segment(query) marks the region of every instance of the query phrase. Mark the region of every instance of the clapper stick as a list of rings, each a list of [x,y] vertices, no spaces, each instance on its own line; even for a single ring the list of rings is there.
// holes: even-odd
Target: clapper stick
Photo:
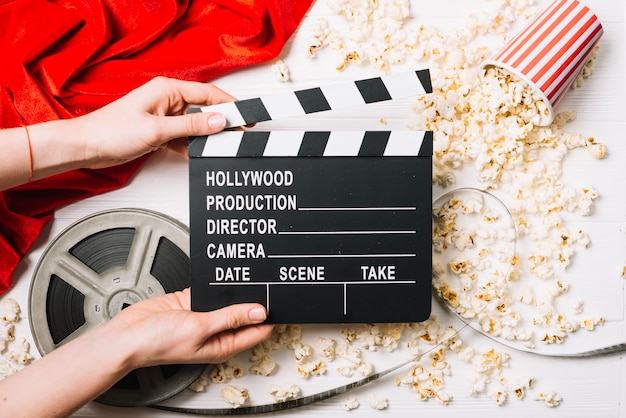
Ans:
[[[188,151],[189,157],[329,157],[351,157],[366,156],[373,157],[396,156],[430,156],[432,152],[432,132],[425,131],[295,131],[227,131],[205,137],[196,138],[190,145]]]
[[[323,111],[343,109],[361,105],[422,95],[432,93],[432,87],[429,69],[415,71],[328,85],[278,94],[189,109],[189,112],[220,112],[226,117],[226,128],[230,128],[296,116],[301,116]]]

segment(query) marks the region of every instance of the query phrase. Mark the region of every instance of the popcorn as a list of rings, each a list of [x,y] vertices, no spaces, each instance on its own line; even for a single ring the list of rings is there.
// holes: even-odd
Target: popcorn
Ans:
[[[360,404],[357,398],[353,397],[349,397],[342,400],[342,405],[345,410],[348,411],[354,410],[360,406]]]
[[[349,362],[357,365],[362,362],[362,355],[361,350],[358,349],[345,344],[338,346],[337,355],[341,358]]]
[[[2,316],[2,321],[6,323],[7,322],[15,322],[19,321],[20,317],[19,315],[21,311],[20,307],[17,301],[11,298],[3,298],[1,305],[3,313]]]
[[[345,365],[337,366],[336,370],[339,374],[345,377],[351,377],[355,374],[354,373],[356,367],[352,365],[348,364]]]
[[[474,192],[460,191],[453,194],[435,210],[434,217],[433,245],[435,265],[433,272],[433,284],[440,296],[463,317],[467,319],[475,319],[485,332],[510,340],[531,338],[532,334],[518,327],[520,315],[511,308],[514,302],[506,287],[506,281],[515,279],[508,273],[518,261],[514,254],[515,231],[513,225],[507,223],[510,219],[491,205],[487,205],[481,194]],[[448,264],[449,273],[439,267],[437,263],[441,258],[450,257]],[[446,250],[452,250],[452,255],[446,254]]]
[[[276,368],[276,364],[268,355],[264,355],[256,362],[249,368],[250,373],[254,375],[258,375],[267,376],[271,375]]]
[[[473,380],[471,383],[471,389],[470,396],[474,396],[478,394],[486,391],[487,385],[490,380],[488,376],[483,374],[477,374],[473,376]]]
[[[507,389],[513,392],[514,396],[518,399],[522,400],[525,396],[526,390],[532,388],[533,382],[533,378],[519,378],[514,380],[510,382],[504,381],[504,384]]]
[[[605,145],[601,144],[591,143],[588,147],[589,151],[593,158],[597,159],[601,159],[605,158],[607,153],[607,149]]]
[[[581,326],[590,331],[591,331],[598,325],[603,325],[604,323],[604,318],[600,317],[601,318],[593,319],[586,319],[581,321],[580,324]]]
[[[322,337],[318,337],[316,341],[316,346],[319,351],[320,355],[321,356],[329,361],[334,361],[336,354],[335,347],[336,343],[334,339]]]
[[[221,391],[221,395],[224,400],[233,405],[233,408],[238,408],[244,405],[249,397],[249,395],[246,389],[241,388],[230,385],[226,385]]]
[[[572,310],[575,315],[578,315],[583,313],[584,309],[584,302],[582,299],[578,299],[574,301],[572,305]]]
[[[6,358],[18,364],[25,365],[29,364],[34,358],[30,355],[30,344],[23,337],[19,337],[14,343],[11,351],[7,354]]]
[[[345,344],[338,346],[337,354],[343,361],[336,369],[342,376],[349,377],[353,376],[355,371],[359,373],[364,377],[366,377],[372,374],[374,370],[374,366],[372,364],[364,362],[362,359],[362,355],[361,350]]]
[[[297,368],[297,371],[300,376],[304,378],[308,378],[310,376],[318,376],[325,373],[326,369],[326,365],[323,361],[315,360],[307,360],[309,361],[304,361],[299,364]]]
[[[342,71],[350,64],[362,65],[368,64],[377,70],[384,71],[389,70],[390,65],[403,63],[419,42],[417,34],[403,28],[405,20],[410,16],[410,0],[381,0],[374,2],[354,0],[329,0],[327,4],[331,11],[348,22],[347,34],[340,36],[337,32],[330,30],[328,22],[324,19],[320,19],[310,28],[306,45],[310,57],[315,58],[320,49],[329,48],[334,52],[337,71]]]
[[[388,405],[388,400],[384,397],[375,394],[371,396],[370,396],[368,400],[368,403],[371,408],[377,410],[382,410],[387,409]]]
[[[362,377],[367,377],[373,374],[374,370],[374,365],[370,363],[362,362],[357,366],[357,370]]]
[[[311,346],[307,345],[303,345],[299,342],[294,348],[294,352],[295,360],[300,363],[308,359],[312,354],[313,350]]]
[[[376,352],[379,347],[383,347],[390,353],[398,347],[398,341],[402,336],[404,324],[395,324],[377,325],[366,325],[362,330],[356,330],[348,329],[341,332],[345,335],[349,335],[348,341],[350,342],[356,340],[360,341],[363,348],[369,351]]]
[[[223,383],[227,382],[232,379],[240,377],[244,375],[244,371],[238,364],[236,357],[231,357],[231,358],[222,363],[218,364],[209,372],[209,376],[210,380],[214,383]]]
[[[301,343],[302,331],[300,325],[286,325],[282,324],[275,327],[269,342],[262,343],[252,348],[252,355],[249,360],[254,363],[249,369],[252,374],[268,376],[276,369],[276,363],[266,354],[278,348],[285,347],[294,352],[294,359],[298,364],[296,370],[299,375],[304,378],[321,375],[326,372],[326,362],[313,358],[313,346]],[[328,339],[319,339],[318,344],[324,348],[323,354],[332,361],[334,357],[334,340]]]
[[[557,277],[557,272],[568,268],[578,245],[583,249],[591,243],[584,231],[571,235],[562,223],[562,212],[591,214],[597,194],[592,186],[570,187],[560,181],[562,160],[570,149],[585,148],[595,157],[604,158],[607,149],[593,139],[564,131],[564,126],[576,117],[572,111],[558,114],[551,127],[535,127],[537,115],[545,111],[539,99],[514,77],[494,68],[481,73],[469,63],[460,67],[457,61],[432,59],[435,93],[418,98],[415,104],[415,128],[434,130],[433,180],[446,188],[454,183],[453,170],[469,162],[473,163],[479,179],[488,188],[498,189],[513,199],[508,205],[517,223],[519,239],[530,239],[535,245],[530,247],[523,267],[530,273],[546,282],[546,290],[535,296],[522,286],[522,294],[508,295],[508,287],[499,292],[477,292],[475,271],[488,268],[485,260],[492,257],[471,258],[468,254],[477,248],[476,236],[486,240],[486,247],[497,240],[489,237],[488,229],[482,225],[479,230],[460,232],[454,229],[456,212],[435,214],[436,227],[433,237],[433,251],[442,252],[454,247],[460,253],[449,266],[460,286],[454,286],[441,271],[434,271],[433,278],[435,287],[442,297],[465,318],[479,318],[483,329],[495,335],[510,339],[532,338],[532,332],[515,325],[514,318],[507,314],[503,316],[490,311],[491,306],[511,305],[506,299],[513,295],[512,302],[519,301],[531,306],[554,305],[558,297],[568,291],[567,285]],[[446,56],[462,47],[466,51],[472,36],[467,37],[457,45],[448,44]],[[474,33],[479,26],[484,27],[482,20],[476,16],[469,19],[470,32]],[[559,341],[567,335],[550,332],[545,341]],[[513,269],[506,279],[510,281],[520,278],[521,270]],[[528,215],[541,218],[543,225],[529,224]],[[472,296],[480,298],[490,304],[479,304]],[[471,213],[471,206],[457,213]],[[522,340],[528,346],[535,345],[529,340]],[[457,210],[451,205],[449,211]],[[487,214],[484,221],[491,219]]]
[[[187,388],[190,390],[197,393],[205,391],[210,382],[209,372],[209,368],[208,368]]]
[[[495,391],[490,392],[489,396],[494,400],[496,404],[500,406],[505,404],[504,403],[506,402],[507,398],[507,393],[503,391],[499,390],[495,390]]]
[[[559,405],[562,400],[562,397],[555,392],[553,391],[548,391],[546,392],[542,392],[538,393],[535,399],[535,400],[542,401],[549,407],[555,407]]]
[[[7,377],[15,373],[25,366],[31,363],[33,358],[30,352],[30,343],[23,337],[16,337],[15,330],[15,323],[19,321],[21,309],[17,301],[10,298],[4,298],[0,305],[2,309],[2,319],[0,322],[0,354],[4,354],[0,360],[0,376]]]
[[[302,330],[300,325],[294,324],[289,325],[281,324],[275,327],[272,335],[267,343],[271,349],[275,349],[284,346],[288,347],[289,349],[293,349],[300,344],[301,339],[302,335]]]
[[[497,352],[493,349],[491,349],[486,352],[474,357],[471,363],[482,373],[488,373],[492,375],[500,372],[503,368],[508,367],[509,354],[505,353],[501,353]]]
[[[458,357],[463,361],[471,363],[473,358],[478,355],[477,351],[471,347],[465,347],[458,353]]]
[[[529,377],[518,377],[511,379],[505,378],[503,374],[503,370],[508,368],[509,355],[505,352],[498,352],[492,349],[484,352],[482,352],[470,347],[465,347],[459,344],[460,349],[457,352],[458,358],[474,367],[474,372],[470,377],[469,381],[470,387],[470,396],[476,396],[481,394],[485,394],[494,400],[497,405],[504,405],[511,396],[521,400],[525,397],[526,391],[533,386],[534,379]],[[492,386],[499,383],[497,387]]]
[[[15,328],[14,324],[10,322],[6,322],[2,321],[0,324],[0,353],[4,352],[7,348],[9,343],[15,339]]]
[[[277,81],[286,82],[290,80],[290,74],[289,70],[287,66],[283,61],[279,59],[270,67]]]
[[[453,397],[443,390],[444,382],[444,377],[450,374],[447,362],[437,362],[428,368],[420,364],[415,365],[404,377],[395,379],[396,385],[406,385],[411,386],[418,398],[423,401],[433,398],[437,399],[443,404],[447,404]]]
[[[595,45],[590,55],[588,60],[572,86],[574,88],[579,88],[583,85],[583,80],[587,78],[592,75],[594,68],[595,61],[599,50],[599,45]]]
[[[452,400],[452,395],[448,393],[441,391],[440,391],[435,394],[435,397],[441,404],[446,405]]]
[[[341,330],[341,334],[344,338],[347,343],[350,343],[357,339],[357,332],[353,329],[349,328],[345,328]]]
[[[286,402],[287,400],[294,399],[298,396],[300,392],[300,388],[294,384],[288,383],[283,385],[273,385],[270,392],[274,397],[275,401],[279,403]]]
[[[307,44],[309,56],[313,58],[316,57],[317,50],[329,45],[329,44],[333,43],[333,39],[337,36],[335,32],[331,32],[327,21],[323,18],[318,18],[318,19],[313,27],[310,30],[309,38]]]

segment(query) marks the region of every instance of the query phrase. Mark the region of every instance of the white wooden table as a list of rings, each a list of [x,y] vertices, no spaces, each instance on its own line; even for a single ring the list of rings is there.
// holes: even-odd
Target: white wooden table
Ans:
[[[579,252],[564,275],[571,284],[570,292],[584,300],[586,312],[603,316],[607,323],[592,332],[581,332],[566,341],[563,348],[569,351],[591,346],[626,341],[624,290],[625,279],[619,276],[625,263],[626,205],[626,144],[625,65],[624,58],[625,28],[625,9],[622,0],[595,1],[584,0],[598,15],[605,29],[595,71],[582,88],[569,93],[560,109],[578,111],[578,119],[567,126],[569,130],[595,137],[607,146],[609,154],[604,160],[593,160],[583,151],[570,153],[564,164],[563,180],[575,184],[592,184],[600,194],[591,217],[567,216],[566,221],[573,227],[578,224],[591,236],[592,246]],[[523,400],[510,399],[501,407],[486,395],[471,397],[467,379],[470,372],[467,366],[450,359],[453,374],[446,379],[445,388],[454,398],[447,406],[431,400],[421,403],[407,387],[397,387],[393,381],[399,372],[354,391],[361,404],[359,408],[348,413],[340,406],[343,396],[303,408],[275,414],[282,416],[320,417],[329,414],[333,416],[435,416],[525,417],[529,415],[559,417],[611,417],[626,416],[626,361],[622,354],[582,359],[563,359],[520,352],[500,345],[469,329],[464,329],[460,335],[466,343],[482,350],[492,347],[511,354],[510,368],[504,372],[506,376],[532,376],[536,384]],[[58,211],[55,218],[17,269],[14,286],[7,295],[18,300],[26,312],[29,285],[34,267],[47,244],[72,222],[95,212],[116,208],[134,207],[156,210],[188,223],[187,162],[178,156],[160,152],[153,156],[127,187],[70,205]],[[311,61],[304,45],[309,26],[320,16],[328,16],[339,31],[342,24],[328,9],[325,1],[319,0],[312,8],[298,31],[281,55],[291,72],[291,82],[279,84],[270,70],[270,63],[239,71],[213,81],[219,86],[239,98],[255,97],[277,91],[312,87],[326,83],[379,75],[372,68],[352,66],[343,72],[337,72],[329,53]],[[265,129],[404,129],[412,116],[411,99],[262,124]],[[330,368],[326,375],[306,380],[299,378],[287,354],[277,354],[279,372],[276,376],[232,383],[247,387],[251,394],[251,404],[270,402],[269,387],[274,383],[285,383],[288,379],[301,387],[303,396],[350,382]],[[438,3],[413,1],[411,25],[426,23],[448,27],[460,23],[472,7],[485,7],[487,1],[444,0]],[[107,416],[182,416],[143,408],[118,408],[92,403],[77,412],[76,417]],[[220,386],[213,385],[204,393],[183,392],[170,402],[182,406],[229,407],[219,396]],[[378,370],[405,360],[405,353],[366,353]],[[339,337],[340,326],[303,326],[304,339],[312,341],[318,336]],[[557,392],[563,399],[559,406],[551,409],[532,398],[542,390]],[[388,410],[375,411],[366,404],[370,394],[382,395],[389,400]],[[26,313],[17,330],[18,334],[32,340]],[[459,176],[457,186],[477,186],[474,176]],[[442,309],[435,300],[434,310],[438,313]],[[386,125],[381,125],[381,118],[387,119]]]

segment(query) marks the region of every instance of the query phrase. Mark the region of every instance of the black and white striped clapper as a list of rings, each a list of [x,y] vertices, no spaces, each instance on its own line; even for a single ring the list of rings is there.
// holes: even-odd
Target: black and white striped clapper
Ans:
[[[428,157],[432,155],[432,132],[404,131],[225,131],[215,135],[194,138],[190,143],[187,154],[191,157],[331,157],[365,157],[416,156]]]
[[[258,302],[267,306],[270,323],[378,323],[423,321],[429,317],[431,306],[431,272],[432,132],[408,131],[226,131],[215,135],[192,138],[189,146],[190,212],[190,236],[192,309],[201,311],[214,310],[233,303]]]
[[[432,88],[429,69],[401,73],[366,79],[353,81],[271,95],[232,102],[190,109],[190,112],[219,112],[225,115],[228,127],[233,127],[296,116],[300,116],[323,111],[334,110],[385,101],[422,95],[432,93]]]

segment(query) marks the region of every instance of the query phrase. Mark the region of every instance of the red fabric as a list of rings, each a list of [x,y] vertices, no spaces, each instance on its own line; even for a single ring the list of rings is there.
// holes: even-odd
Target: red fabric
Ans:
[[[99,108],[158,75],[198,81],[205,81],[241,67],[269,60],[276,57],[314,0],[26,0],[0,1],[0,129],[80,115]],[[0,294],[9,288],[15,267],[31,246],[58,207],[87,197],[123,186],[143,163],[144,158],[122,166],[99,170],[79,170],[59,175],[3,192],[0,197]]]

